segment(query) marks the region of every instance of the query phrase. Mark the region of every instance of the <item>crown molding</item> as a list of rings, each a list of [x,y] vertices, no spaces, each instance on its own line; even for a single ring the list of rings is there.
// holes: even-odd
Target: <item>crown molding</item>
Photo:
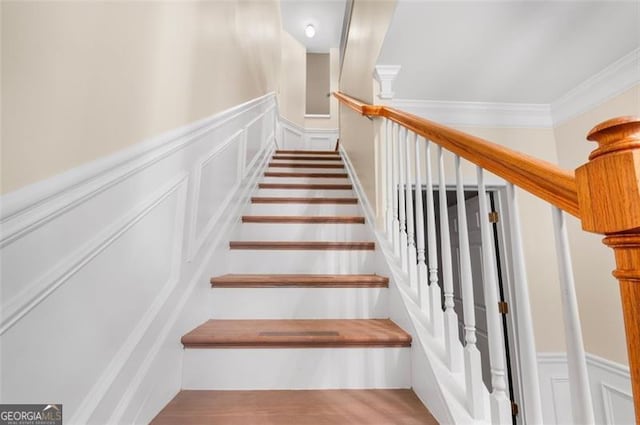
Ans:
[[[594,108],[640,83],[640,49],[639,47],[581,83],[550,104],[502,103],[486,102],[461,102],[403,99],[393,99],[391,106],[446,125],[499,127],[552,128],[578,115]]]
[[[640,82],[640,47],[636,49],[608,66],[596,74],[592,76],[551,103],[551,113],[554,126],[561,123],[593,108],[609,99],[626,91]]]
[[[458,102],[400,99],[393,99],[391,106],[436,122],[449,125],[492,127],[511,127],[548,128],[552,127],[550,108],[548,104],[495,103],[491,102]]]

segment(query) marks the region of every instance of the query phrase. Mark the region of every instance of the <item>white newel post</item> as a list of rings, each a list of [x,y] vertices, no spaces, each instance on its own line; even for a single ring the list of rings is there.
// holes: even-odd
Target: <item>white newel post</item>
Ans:
[[[376,65],[374,69],[374,78],[379,82],[380,86],[380,92],[378,96],[382,99],[392,99],[394,94],[392,89],[392,85],[396,78],[401,68],[401,65]]]
[[[406,212],[405,191],[405,173],[404,169],[406,162],[405,163],[406,149],[405,150],[407,129],[401,126],[398,139],[399,165],[399,185],[398,189],[399,203],[400,238],[400,259],[403,271],[408,273],[407,261],[408,253],[408,244]]]
[[[484,297],[486,312],[492,391],[490,396],[491,424],[506,425],[512,423],[511,405],[507,390],[504,341],[501,318],[498,310],[499,294],[494,246],[493,230],[489,222],[489,209],[487,201],[487,196],[484,180],[484,170],[477,166],[479,208],[483,259],[483,269]]]
[[[421,145],[423,141],[421,137],[415,137],[415,165],[416,183],[415,188],[416,210],[416,227],[417,249],[417,255],[418,301],[423,312],[429,316],[428,283],[428,272],[426,264],[425,249],[425,241],[424,214],[422,196],[422,180]]]
[[[393,205],[392,240],[393,242],[394,252],[397,257],[400,255],[400,232],[399,209],[399,199],[398,195],[399,191],[399,150],[398,146],[399,134],[399,125],[393,122],[392,129],[392,136],[391,145],[392,153],[391,158],[393,171],[392,172],[392,178],[391,197]]]
[[[552,209],[560,276],[561,294],[568,362],[569,385],[574,423],[588,425],[595,424],[594,414],[581,327],[575,285],[564,213],[558,208],[554,206]]]
[[[449,221],[448,216],[447,192],[445,176],[444,157],[444,151],[442,147],[438,146],[438,163],[439,185],[438,190],[440,219],[439,223],[441,238],[442,272],[443,280],[444,306],[444,324],[446,357],[447,365],[452,372],[458,372],[462,370],[463,364],[461,347],[459,343],[458,318],[454,308],[453,277]]]
[[[431,155],[432,143],[426,139],[425,159],[426,165],[426,193],[428,252],[429,283],[430,317],[429,327],[433,336],[439,339],[443,334],[443,315],[441,295],[441,291],[438,280],[438,254],[435,215],[435,210],[433,192],[432,160]]]
[[[411,172],[412,166],[410,155],[411,140],[413,136],[414,142],[417,137],[413,132],[407,131],[405,147],[406,155],[406,196],[405,198],[407,214],[407,236],[408,240],[407,253],[407,267],[410,285],[417,297],[418,293],[417,268],[417,254],[415,242],[415,227],[413,207],[413,192],[412,188],[413,176]]]
[[[516,338],[519,342],[519,353],[521,368],[523,399],[523,412],[527,424],[536,425],[543,424],[539,378],[535,342],[529,296],[528,285],[522,240],[519,214],[515,188],[510,182],[507,186],[507,199],[509,210],[509,221],[514,281],[514,299],[516,306],[514,310],[517,322]]]
[[[385,147],[385,167],[386,171],[385,176],[385,188],[384,188],[386,204],[385,225],[385,231],[387,240],[391,243],[393,243],[393,195],[392,191],[393,185],[392,147],[393,139],[393,123],[384,117],[384,128],[386,144]]]
[[[474,283],[473,279],[467,221],[463,178],[462,174],[460,157],[455,155],[457,213],[459,246],[460,282],[463,308],[464,334],[465,345],[463,350],[464,354],[464,368],[467,406],[470,414],[474,419],[480,419],[484,417],[482,369],[480,353],[476,344],[477,340],[476,329],[474,293],[473,287]]]

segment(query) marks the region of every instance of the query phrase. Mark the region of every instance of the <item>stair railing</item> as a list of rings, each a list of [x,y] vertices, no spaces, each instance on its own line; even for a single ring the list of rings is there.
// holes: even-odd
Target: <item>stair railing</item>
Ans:
[[[343,93],[333,93],[342,104],[373,119],[381,119],[382,184],[384,233],[407,275],[408,289],[428,319],[427,327],[434,337],[444,341],[445,362],[451,372],[464,371],[467,412],[475,419],[489,419],[490,423],[511,424],[512,408],[508,395],[503,334],[500,315],[492,230],[487,220],[479,220],[484,263],[482,280],[487,323],[491,379],[490,412],[483,412],[484,387],[476,334],[474,290],[465,206],[465,184],[461,166],[463,159],[476,166],[480,218],[488,216],[486,170],[506,180],[510,228],[510,241],[518,331],[521,395],[526,423],[543,424],[535,348],[515,186],[519,187],[551,204],[558,260],[567,351],[572,413],[576,424],[595,424],[569,249],[564,211],[580,219],[584,230],[605,235],[604,243],[614,249],[617,269],[612,273],[619,281],[631,375],[636,422],[640,424],[640,117],[621,117],[601,123],[588,134],[587,139],[599,143],[588,162],[573,172],[491,142],[390,107],[366,104]],[[447,210],[447,187],[444,156],[445,150],[454,155],[457,216],[452,217],[458,236],[457,241],[450,241],[451,228]],[[453,279],[453,273],[459,274],[465,347],[460,347]],[[437,247],[434,190],[438,191],[440,246]],[[438,184],[434,184],[431,165],[436,163]],[[452,259],[451,242],[457,245],[459,255]],[[425,206],[422,200],[423,181],[427,185]],[[426,214],[426,249],[424,237],[425,210]]]

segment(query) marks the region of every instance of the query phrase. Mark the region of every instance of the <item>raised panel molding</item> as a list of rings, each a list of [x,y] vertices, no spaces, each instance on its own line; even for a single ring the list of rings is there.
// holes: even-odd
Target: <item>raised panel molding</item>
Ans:
[[[630,425],[634,423],[630,375],[628,367],[591,354],[587,354],[587,365],[590,382],[591,391],[594,403],[594,412],[596,423],[611,425]],[[538,359],[543,410],[543,416],[546,423],[559,425],[572,424],[571,408],[568,381],[568,370],[566,353],[538,353]]]
[[[0,197],[0,253],[3,257],[0,338],[18,344],[34,342],[36,330],[48,322],[40,317],[45,313],[60,321],[70,338],[94,326],[111,346],[100,359],[82,356],[84,339],[69,341],[75,347],[61,360],[42,358],[42,368],[48,360],[57,366],[50,372],[69,377],[69,384],[60,391],[62,383],[44,379],[32,396],[64,402],[70,424],[101,423],[147,423],[179,388],[179,381],[165,371],[181,371],[181,349],[175,336],[206,317],[206,309],[199,308],[210,272],[227,272],[223,256],[235,224],[274,148],[277,107],[274,93],[263,96],[205,119],[155,137],[116,154],[93,162],[4,196]],[[0,397],[3,402],[26,402],[24,386],[5,372]],[[38,356],[47,356],[46,350],[11,360],[16,353],[1,343],[3,366],[13,364],[27,371],[29,364],[39,365]],[[55,308],[60,299],[73,303],[80,313],[95,305],[95,315],[81,314],[76,325],[63,326],[70,317]],[[97,293],[123,299],[117,318],[109,319],[109,310]],[[225,186],[214,197],[207,197],[219,185]],[[111,329],[112,324],[125,322],[129,326]],[[123,247],[132,251],[131,255],[123,256]],[[78,379],[72,378],[80,369],[82,373]]]
[[[338,139],[339,129],[323,129],[305,128],[289,121],[282,117],[279,118],[280,135],[278,145],[280,149],[301,150],[334,150]]]

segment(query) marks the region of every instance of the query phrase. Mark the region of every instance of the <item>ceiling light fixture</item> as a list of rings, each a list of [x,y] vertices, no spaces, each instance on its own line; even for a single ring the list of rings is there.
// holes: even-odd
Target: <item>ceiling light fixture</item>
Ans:
[[[306,36],[309,38],[313,38],[315,35],[316,31],[314,26],[310,24],[306,26],[304,31]]]

